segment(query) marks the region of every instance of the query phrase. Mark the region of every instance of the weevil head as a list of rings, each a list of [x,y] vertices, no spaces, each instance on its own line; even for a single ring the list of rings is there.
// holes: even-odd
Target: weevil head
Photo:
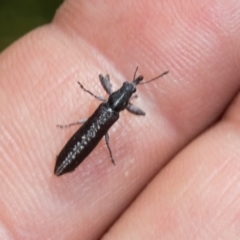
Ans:
[[[135,86],[141,82],[144,78],[141,74],[140,76],[139,76],[133,80],[133,83]]]

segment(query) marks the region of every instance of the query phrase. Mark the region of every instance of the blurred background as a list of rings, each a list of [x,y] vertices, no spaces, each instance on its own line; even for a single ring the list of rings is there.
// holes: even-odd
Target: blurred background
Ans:
[[[12,43],[19,38],[28,32],[35,28],[51,21],[56,11],[63,1],[64,0],[0,0],[0,52],[2,51]]]

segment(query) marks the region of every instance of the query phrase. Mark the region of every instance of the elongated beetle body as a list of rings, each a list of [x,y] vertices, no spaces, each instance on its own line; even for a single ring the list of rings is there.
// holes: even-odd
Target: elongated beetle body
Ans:
[[[100,81],[102,85],[105,90],[109,95],[108,101],[103,98],[95,95],[89,91],[85,89],[81,83],[79,83],[80,87],[86,92],[87,92],[99,100],[103,101],[95,111],[90,118],[79,122],[59,127],[66,127],[77,124],[83,124],[71,138],[64,147],[60,153],[57,157],[54,173],[58,176],[72,171],[89,155],[103,137],[105,136],[105,140],[109,151],[112,163],[115,164],[109,144],[109,138],[108,131],[113,124],[118,120],[119,116],[119,112],[125,109],[134,114],[139,115],[145,115],[144,111],[130,103],[132,96],[136,91],[136,86],[139,84],[143,84],[157,79],[168,73],[167,71],[156,77],[146,82],[140,82],[143,80],[143,76],[141,75],[136,78],[137,68],[134,74],[134,78],[132,82],[124,82],[122,87],[118,90],[113,93],[108,74],[106,77],[99,75]]]

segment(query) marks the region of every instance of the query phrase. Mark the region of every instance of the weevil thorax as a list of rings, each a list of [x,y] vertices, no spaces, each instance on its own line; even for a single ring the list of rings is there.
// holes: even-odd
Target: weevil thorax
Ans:
[[[125,109],[129,103],[130,99],[132,96],[132,94],[136,92],[136,86],[139,82],[143,80],[143,78],[144,77],[140,76],[139,77],[133,80],[133,82],[124,82],[121,88],[110,95],[108,101],[110,108],[112,108],[114,110],[119,112]]]

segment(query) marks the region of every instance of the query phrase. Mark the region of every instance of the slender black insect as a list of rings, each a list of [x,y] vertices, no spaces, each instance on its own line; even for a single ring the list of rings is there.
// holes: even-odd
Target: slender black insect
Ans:
[[[110,154],[111,161],[115,165],[111,150],[109,144],[109,138],[108,131],[113,124],[118,120],[119,116],[119,112],[125,109],[134,114],[139,115],[145,115],[145,112],[139,108],[133,105],[130,101],[135,96],[131,96],[136,92],[136,85],[141,84],[148,83],[157,79],[167,74],[167,71],[156,77],[150,80],[145,82],[140,82],[143,80],[143,76],[141,75],[136,78],[137,67],[132,82],[124,82],[122,87],[118,90],[112,93],[112,88],[108,74],[106,77],[99,75],[100,81],[102,85],[106,92],[110,95],[108,100],[101,97],[95,95],[89,91],[84,88],[82,84],[78,82],[81,88],[97,99],[103,101],[95,111],[91,117],[86,120],[82,120],[78,122],[63,126],[58,126],[62,128],[70,126],[77,124],[83,124],[71,138],[64,147],[60,153],[57,157],[54,173],[59,176],[66,173],[73,171],[92,151],[103,137],[104,135],[105,137],[106,144]]]

